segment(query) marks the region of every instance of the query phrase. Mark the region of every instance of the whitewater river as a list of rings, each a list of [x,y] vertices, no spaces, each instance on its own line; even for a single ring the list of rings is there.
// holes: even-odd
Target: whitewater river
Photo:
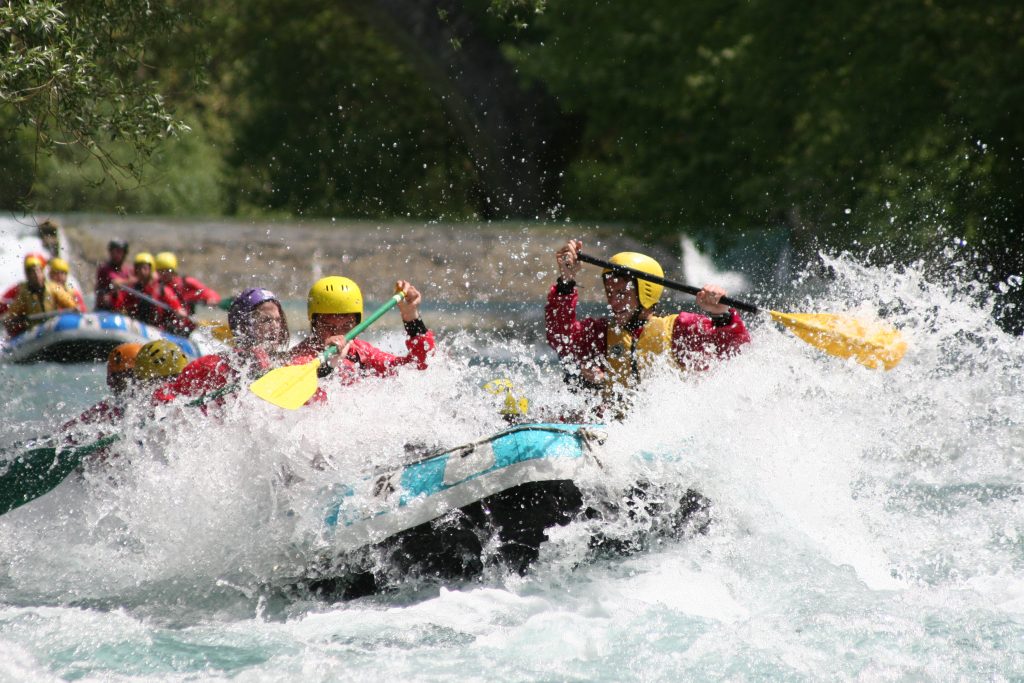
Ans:
[[[322,487],[401,457],[405,444],[457,445],[503,429],[495,399],[478,388],[498,374],[512,378],[538,414],[563,410],[572,401],[537,334],[457,333],[453,323],[439,336],[440,354],[429,371],[333,391],[330,406],[287,414],[248,395],[227,406],[218,420],[177,408],[127,432],[125,459],[68,480],[48,495],[0,518],[0,680],[584,681],[773,680],[1020,680],[1024,672],[1024,340],[1000,333],[971,283],[929,283],[913,267],[869,268],[838,259],[833,281],[813,298],[790,301],[792,310],[882,310],[906,331],[911,347],[901,365],[887,374],[831,358],[764,321],[751,322],[754,341],[742,355],[698,377],[656,376],[623,422],[608,425],[604,478],[624,482],[641,475],[678,491],[696,487],[714,502],[714,520],[706,535],[661,542],[628,557],[592,557],[585,523],[557,529],[526,577],[491,570],[477,582],[447,586],[409,584],[390,594],[343,603],[323,601],[295,589],[298,577],[325,552],[317,494]],[[48,432],[104,395],[102,367],[41,365],[0,368],[2,444]],[[369,340],[398,351],[402,338],[395,330],[370,331]],[[308,466],[314,454],[330,462],[322,471]],[[440,309],[430,323],[445,327]],[[638,450],[664,457],[636,459]]]

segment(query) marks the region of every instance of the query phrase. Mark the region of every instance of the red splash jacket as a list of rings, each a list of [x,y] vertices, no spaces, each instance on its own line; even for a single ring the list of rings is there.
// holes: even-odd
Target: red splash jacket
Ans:
[[[610,367],[612,381],[617,381],[616,375],[633,375],[635,371],[630,357],[633,352],[648,353],[670,353],[680,367],[690,369],[703,369],[709,357],[726,357],[751,340],[746,327],[734,309],[730,309],[731,319],[726,325],[716,326],[708,316],[684,312],[662,317],[653,317],[642,327],[631,334],[611,327],[607,318],[591,318],[577,319],[578,292],[574,289],[560,294],[559,285],[554,285],[549,292],[545,313],[546,336],[549,344],[563,361],[568,361],[579,367]],[[617,368],[616,364],[630,366]]]
[[[354,340],[345,358],[341,360],[338,369],[345,383],[351,383],[366,375],[389,376],[394,374],[395,368],[405,365],[413,365],[419,370],[427,369],[427,358],[435,349],[434,334],[419,320],[404,324],[410,337],[405,342],[408,352],[405,356],[398,356],[385,352],[369,343],[360,339]],[[297,365],[313,361],[323,351],[323,347],[314,337],[309,337],[291,350],[291,364]],[[321,373],[329,374],[331,368],[325,364],[321,369]]]
[[[143,287],[135,286],[141,293],[155,300],[159,301],[170,309],[161,308],[148,301],[142,299],[126,289],[119,290],[114,306],[115,310],[146,323],[152,325],[186,335],[191,332],[192,324],[187,318],[185,309],[171,288],[154,279]]]
[[[245,371],[257,377],[273,367],[270,355],[261,349],[249,350],[238,349],[227,355],[210,354],[192,361],[173,379],[156,390],[153,395],[153,401],[159,403],[168,403],[179,397],[197,398],[222,388],[239,380]]]
[[[336,372],[344,384],[353,384],[365,376],[374,375],[383,377],[393,375],[397,366],[412,365],[421,371],[427,368],[427,358],[435,350],[435,342],[433,332],[427,329],[422,320],[418,319],[404,324],[409,337],[405,342],[408,352],[405,356],[398,356],[385,352],[369,343],[359,339],[353,341],[345,358],[341,359]],[[298,365],[313,361],[323,350],[323,346],[311,336],[291,351],[291,364]],[[325,363],[320,369],[318,374],[322,377],[332,373],[335,369]],[[320,402],[326,399],[326,394],[319,388],[317,393],[309,402]]]
[[[217,306],[221,301],[221,296],[214,290],[192,276],[175,276],[169,285],[190,316],[195,314],[197,304],[202,303],[208,306]]]

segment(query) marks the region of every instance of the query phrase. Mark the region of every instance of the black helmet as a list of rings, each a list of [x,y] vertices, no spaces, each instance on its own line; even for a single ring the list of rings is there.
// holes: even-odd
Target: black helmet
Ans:
[[[119,238],[114,238],[109,241],[108,246],[108,250],[118,248],[123,249],[127,253],[129,246],[128,242],[126,240]]]

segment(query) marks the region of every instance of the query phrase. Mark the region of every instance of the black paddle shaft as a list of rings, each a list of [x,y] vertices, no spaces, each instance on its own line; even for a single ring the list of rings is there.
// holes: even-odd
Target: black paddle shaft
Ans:
[[[675,282],[624,266],[611,263],[579,252],[577,256],[579,261],[603,267],[616,273],[658,284],[676,290],[695,295],[700,292],[701,288]],[[727,297],[722,297],[719,303],[744,311],[752,313],[759,313],[760,309],[755,305],[743,302]]]
[[[167,304],[152,297],[139,290],[123,284],[115,282],[114,286],[129,292],[142,300],[147,302],[171,313],[178,317],[195,325],[195,322],[188,316],[180,313]]]

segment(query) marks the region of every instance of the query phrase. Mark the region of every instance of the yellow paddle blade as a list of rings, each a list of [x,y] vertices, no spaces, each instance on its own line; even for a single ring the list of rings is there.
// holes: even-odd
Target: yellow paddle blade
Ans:
[[[250,385],[250,390],[259,397],[282,408],[294,410],[304,405],[315,393],[317,389],[317,371],[321,364],[319,358],[309,363],[282,367],[271,371]]]
[[[212,334],[215,339],[225,342],[230,342],[235,338],[229,326],[225,323],[220,323],[213,326],[212,330]]]
[[[195,322],[198,328],[203,328],[215,339],[225,342],[229,342],[233,340],[233,334],[227,323],[208,320],[200,320]]]
[[[861,364],[874,369],[880,367],[890,371],[899,363],[907,349],[907,345],[900,331],[892,326],[877,320],[864,320],[842,315],[819,313],[784,313],[769,311],[772,318],[789,328],[794,334],[806,342],[832,355],[843,358],[853,358]]]

